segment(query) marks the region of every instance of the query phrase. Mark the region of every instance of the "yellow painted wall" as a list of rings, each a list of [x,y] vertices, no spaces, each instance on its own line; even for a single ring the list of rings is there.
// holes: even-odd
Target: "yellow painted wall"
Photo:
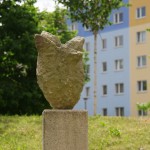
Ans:
[[[136,34],[137,32],[147,30],[145,29],[150,28],[150,17],[149,20],[149,24],[146,24],[138,25],[130,27],[130,64],[130,80],[131,98],[131,116],[137,116],[137,108],[136,104],[139,103],[150,102],[150,58],[147,58],[147,66],[144,68],[138,68],[137,65],[137,56],[145,55],[150,56],[150,32],[146,32],[146,42],[139,44],[137,44],[136,39]],[[137,81],[139,81],[140,80],[147,80],[148,86],[148,88],[147,92],[145,92],[141,93],[137,92]],[[134,1],[138,1],[139,4],[142,1],[146,2],[148,1],[150,2],[149,0],[131,0]],[[135,23],[135,21],[131,21],[134,23]]]
[[[129,0],[129,3],[133,6],[129,7],[129,15],[130,13],[129,17],[130,15],[129,19],[130,17],[130,21],[129,25],[131,26],[134,26],[143,24],[148,23],[150,22],[150,0]],[[140,7],[143,7],[141,6],[146,6],[146,17],[145,17],[141,19],[137,19],[136,16],[136,9]]]

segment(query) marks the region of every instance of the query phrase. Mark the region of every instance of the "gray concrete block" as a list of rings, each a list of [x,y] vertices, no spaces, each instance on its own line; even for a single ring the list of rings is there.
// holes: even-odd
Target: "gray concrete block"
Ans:
[[[88,150],[88,118],[87,111],[66,110],[65,110],[44,110],[43,113],[43,150]]]

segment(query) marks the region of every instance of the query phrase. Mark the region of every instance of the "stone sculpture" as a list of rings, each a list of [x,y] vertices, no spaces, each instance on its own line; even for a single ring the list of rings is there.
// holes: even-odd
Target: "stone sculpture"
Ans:
[[[54,109],[72,109],[76,103],[77,103],[80,98],[80,94],[82,90],[84,82],[84,71],[82,59],[82,50],[84,42],[84,39],[81,37],[76,37],[69,41],[65,44],[61,44],[61,43],[57,37],[47,32],[44,31],[40,34],[36,34],[35,36],[35,40],[36,46],[38,50],[37,67],[36,73],[37,75],[37,81],[46,99]]]

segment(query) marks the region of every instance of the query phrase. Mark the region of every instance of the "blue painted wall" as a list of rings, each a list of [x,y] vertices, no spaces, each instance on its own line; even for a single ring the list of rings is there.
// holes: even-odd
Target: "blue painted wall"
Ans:
[[[114,23],[113,22],[113,15],[118,12],[122,12],[123,14],[123,23],[117,24],[112,24],[111,26],[107,26],[103,29],[105,30],[99,31],[99,33],[110,32],[116,30],[118,30],[129,27],[129,8],[128,7],[124,7],[122,8],[121,8],[117,10],[113,10],[111,15],[110,16],[110,22]],[[130,1],[128,0],[122,0],[125,2],[123,3],[127,3]]]
[[[113,116],[115,116],[115,107],[124,107],[125,111],[125,116],[129,116],[130,114],[130,87],[129,85],[130,81],[129,54],[129,28],[125,28],[125,29],[118,30],[111,32],[107,33],[101,33],[101,36],[98,36],[98,43],[97,47],[98,51],[97,56],[97,96],[98,100],[97,107],[97,112],[98,114],[102,114],[102,109],[107,107],[108,111],[108,115]],[[85,42],[90,42],[90,47],[91,49],[89,53],[90,62],[89,60],[90,68],[90,76],[91,80],[84,86],[80,101],[79,101],[75,107],[75,109],[84,109],[84,105],[85,89],[86,87],[90,87],[90,94],[87,101],[87,106],[89,115],[93,115],[93,85],[94,70],[93,51],[92,49],[94,41],[93,36],[90,36],[85,38]],[[114,47],[114,37],[118,35],[122,35],[124,40],[124,42],[123,47],[117,48]],[[120,95],[116,95],[115,92],[115,84],[118,83],[124,83],[124,93]],[[115,65],[114,61],[117,59],[123,59],[123,65],[124,67],[122,71],[115,71]],[[106,51],[102,50],[101,42],[101,38],[103,38],[107,39],[107,47]],[[107,96],[102,96],[102,85],[107,85],[108,87],[108,92]],[[107,72],[105,73],[102,72],[102,65],[101,65],[103,61],[107,62]]]
[[[108,115],[113,116],[115,116],[115,107],[124,107],[125,109],[125,116],[129,116],[130,114],[130,94],[129,79],[130,81],[129,72],[129,59],[129,9],[127,8],[121,8],[121,9],[113,11],[110,17],[110,21],[114,22],[113,21],[113,17],[114,13],[119,12],[123,12],[123,23],[119,24],[114,24],[110,26],[106,26],[104,30],[103,31],[99,31],[97,46],[98,51],[97,56],[97,93],[98,100],[97,105],[97,112],[98,114],[102,114],[102,109],[107,107],[108,111]],[[93,57],[94,59],[93,53],[94,41],[92,32],[86,31],[83,28],[81,23],[78,23],[78,35],[81,36],[85,37],[85,42],[90,42],[90,50],[89,54],[90,62],[89,60],[90,68],[90,78],[91,78],[90,82],[85,85],[81,94],[81,97],[78,103],[76,104],[75,109],[84,109],[84,102],[83,98],[85,97],[85,89],[86,87],[90,87],[90,94],[87,101],[87,106],[89,115],[93,115],[93,90],[94,64]],[[116,35],[123,35],[124,43],[123,47],[119,48],[115,48],[114,45],[114,36],[118,36]],[[124,69],[121,71],[115,71],[114,65],[114,61],[117,59],[123,59],[124,63]],[[124,83],[124,94],[122,95],[116,95],[115,92],[115,83]],[[108,95],[104,97],[103,95],[102,97],[102,85],[105,84],[108,86]],[[102,38],[106,38],[107,40],[107,50],[103,51],[101,47],[102,47],[101,43]],[[106,74],[102,73],[102,67],[101,62],[106,61],[108,70]],[[128,0],[124,0],[124,2],[128,3]],[[68,23],[69,24],[72,22]]]
[[[119,24],[114,24],[110,25],[112,26],[108,25],[103,29],[105,30],[99,31],[99,33],[110,32],[114,30],[118,30],[129,27],[129,9],[128,7],[124,7],[117,10],[114,10],[110,16],[110,22],[114,23],[113,22],[113,17],[114,13],[118,12],[122,12],[123,14],[123,23]],[[78,35],[80,36],[87,37],[93,35],[93,33],[89,31],[85,31],[81,23],[78,23]],[[127,3],[130,1],[128,0],[122,0],[126,3]],[[70,20],[68,23],[71,24]]]
[[[115,115],[115,107],[124,107],[125,109],[125,115],[129,117],[130,111],[130,88],[129,84],[130,80],[129,65],[129,28],[123,28],[125,29],[115,30],[114,31],[107,33],[101,33],[101,37],[107,39],[107,48],[105,51],[101,49],[101,42],[99,42],[98,47],[98,52],[97,56],[98,60],[97,59],[98,65],[98,69],[97,67],[98,73],[97,75],[98,79],[98,103],[97,107],[98,113],[102,114],[102,108],[107,108],[108,110],[108,115]],[[124,42],[123,46],[119,48],[115,48],[114,45],[114,37],[118,35],[123,35]],[[118,83],[124,83],[124,93],[120,95],[116,95],[115,92],[115,84]],[[123,66],[124,66],[123,70],[119,71],[115,71],[115,62],[113,62],[117,59],[123,59]],[[107,67],[108,71],[106,73],[102,73],[101,63],[105,61],[107,62]],[[107,85],[108,87],[108,92],[107,96],[102,96],[102,85]],[[101,38],[99,38],[99,41],[101,41]]]
[[[94,61],[93,57],[94,59],[93,50],[94,44],[94,40],[93,36],[89,36],[85,38],[85,43],[88,42],[90,43],[89,47],[90,51],[89,49],[89,55],[90,61],[89,59],[88,63],[90,66],[90,71],[89,75],[90,77],[90,81],[87,83],[85,85],[83,89],[83,92],[81,93],[81,97],[79,101],[74,108],[75,109],[84,109],[84,97],[86,97],[86,90],[85,92],[86,87],[90,87],[90,91],[89,96],[87,100],[87,107],[88,113],[89,115],[93,115],[94,111],[93,113],[93,96],[94,98],[93,93],[93,81],[94,73],[94,69],[93,64],[94,66]],[[85,44],[84,47],[85,49]]]

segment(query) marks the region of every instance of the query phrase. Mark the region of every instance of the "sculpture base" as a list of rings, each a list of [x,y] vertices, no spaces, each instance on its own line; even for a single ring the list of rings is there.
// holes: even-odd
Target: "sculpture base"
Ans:
[[[43,113],[43,150],[88,150],[88,118],[87,111],[83,111],[67,110],[44,110]]]

